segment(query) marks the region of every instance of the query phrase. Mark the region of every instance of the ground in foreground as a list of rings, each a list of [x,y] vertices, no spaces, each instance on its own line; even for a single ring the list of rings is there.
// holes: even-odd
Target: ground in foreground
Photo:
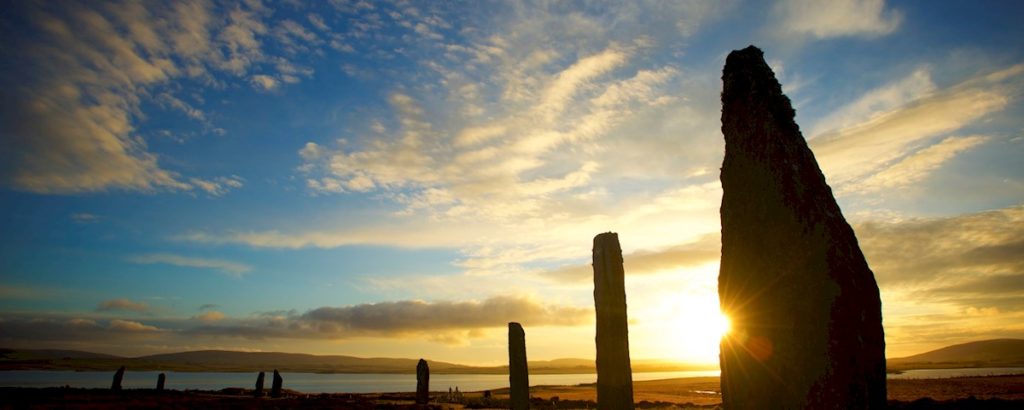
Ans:
[[[0,388],[0,409],[26,408],[39,409],[73,408],[82,409],[144,409],[151,408],[178,409],[195,408],[218,409],[414,409],[411,393],[385,394],[307,394],[286,390],[286,397],[275,399],[250,397],[252,391],[234,388],[216,392],[132,390],[117,392],[100,389],[49,388],[45,389],[15,388]],[[890,409],[1024,409],[1024,375],[915,380],[888,380]],[[715,408],[720,402],[718,377],[701,377],[635,382],[635,399],[642,408]],[[575,386],[538,386],[531,388],[534,409],[594,408],[595,386],[590,384]],[[468,393],[464,404],[441,403],[442,393],[435,393],[433,409],[492,408],[508,408],[507,389],[490,392],[492,397],[484,399],[482,392]]]

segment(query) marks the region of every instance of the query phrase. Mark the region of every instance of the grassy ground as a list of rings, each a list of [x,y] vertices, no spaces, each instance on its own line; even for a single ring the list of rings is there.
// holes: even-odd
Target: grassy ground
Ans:
[[[151,409],[155,408],[172,409],[202,408],[215,409],[414,409],[412,393],[376,394],[307,394],[287,390],[284,398],[251,398],[251,391],[235,388],[215,392],[132,390],[115,392],[103,389],[25,388],[0,388],[0,409]],[[888,380],[890,408],[899,409],[1017,409],[1024,408],[1024,375],[915,380]],[[715,408],[720,402],[718,377],[699,377],[635,382],[634,397],[640,408]],[[593,408],[597,392],[593,384],[574,386],[538,386],[531,388],[532,407],[536,409]],[[491,397],[485,398],[483,392],[468,393],[463,404],[440,403],[441,395],[435,393],[433,405],[422,408],[445,409],[482,408],[508,408],[507,389],[490,392]]]

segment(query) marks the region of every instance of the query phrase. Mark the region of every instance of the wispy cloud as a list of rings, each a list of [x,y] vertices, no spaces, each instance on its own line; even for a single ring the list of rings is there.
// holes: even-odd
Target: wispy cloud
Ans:
[[[937,140],[1007,107],[1017,89],[1024,85],[1024,65],[1016,65],[985,75],[980,75],[944,89],[934,89],[927,75],[918,70],[906,78],[866,93],[862,98],[839,110],[835,115],[826,118],[826,124],[842,127],[824,132],[811,139],[810,143],[831,185],[841,193],[876,188],[897,183],[893,176],[911,177],[920,180],[928,172],[957,153],[984,142],[981,138],[969,136],[964,140],[951,139]]]
[[[217,259],[189,257],[178,255],[157,253],[159,254],[150,254],[140,255],[129,258],[129,261],[140,264],[165,264],[184,267],[211,269],[217,270],[230,276],[239,277],[252,270],[251,266],[235,262]]]
[[[99,312],[123,311],[141,313],[148,313],[151,309],[149,305],[143,302],[134,301],[124,298],[120,298],[118,299],[113,299],[104,301],[98,304],[96,310]]]
[[[187,319],[155,318],[144,322],[121,319],[95,319],[90,317],[45,314],[24,316],[0,315],[0,337],[17,345],[42,341],[73,341],[84,344],[105,343],[116,346],[119,339],[131,342],[146,340],[158,343],[196,343],[207,338],[330,340],[370,337],[400,339],[413,336],[430,338],[441,343],[463,343],[467,338],[480,337],[484,331],[505,327],[512,320],[534,328],[553,327],[571,327],[589,323],[593,309],[546,303],[527,297],[502,296],[478,300],[432,301],[404,300],[336,307],[320,307],[302,313],[294,311],[264,312],[241,318],[232,318],[219,311],[209,310]]]
[[[720,243],[718,235],[709,235],[696,242],[672,247],[658,251],[639,251],[623,255],[625,275],[642,275],[695,266],[717,263],[720,257]],[[571,265],[543,273],[543,277],[557,281],[574,282],[584,282],[591,281],[593,277],[593,267],[589,264],[583,265]]]
[[[195,187],[213,197],[219,197],[231,191],[231,190],[241,188],[244,184],[244,179],[241,177],[236,175],[232,175],[227,177],[217,177],[211,180],[206,180],[198,178],[190,178],[190,183]]]
[[[3,60],[20,62],[3,66],[3,77],[31,80],[7,85],[9,97],[0,111],[0,122],[6,142],[20,149],[0,151],[3,182],[19,189],[39,193],[70,193],[100,191],[113,188],[142,191],[207,189],[202,185],[160,165],[160,158],[136,132],[136,122],[147,115],[141,110],[148,99],[166,108],[180,112],[201,124],[203,132],[224,133],[212,125],[206,112],[174,95],[163,86],[180,79],[199,79],[210,84],[217,84],[214,74],[229,74],[240,79],[256,66],[282,70],[279,77],[291,83],[300,76],[287,61],[264,53],[263,37],[269,32],[262,21],[270,12],[255,1],[221,7],[205,0],[191,0],[162,5],[121,2],[69,4],[58,9],[35,3],[20,3],[7,10],[28,23],[25,32],[6,32],[19,47],[3,47]]]
[[[102,218],[95,214],[83,212],[79,212],[77,213],[71,213],[70,218],[75,222],[81,224],[87,224],[97,222]]]
[[[810,0],[785,0],[777,3],[774,11],[780,20],[776,25],[786,32],[812,36],[819,39],[850,36],[879,37],[896,31],[904,19],[901,11],[886,8],[886,0],[837,0],[825,2]]]
[[[1024,289],[1024,281],[1020,281],[1020,274],[1024,269],[1024,206],[1015,207],[949,217],[933,218],[910,218],[882,221],[864,221],[854,226],[863,251],[878,280],[882,292],[889,350],[904,354],[924,349],[985,338],[1024,336]]]
[[[201,322],[210,323],[220,321],[226,318],[225,314],[221,312],[213,310],[208,310],[193,317],[193,318]]]

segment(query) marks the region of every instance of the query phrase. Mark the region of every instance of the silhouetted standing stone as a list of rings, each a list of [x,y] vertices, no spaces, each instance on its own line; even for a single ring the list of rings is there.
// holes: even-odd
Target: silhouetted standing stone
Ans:
[[[719,282],[720,307],[732,320],[732,331],[721,343],[721,383],[724,408],[884,408],[886,401],[884,343],[879,292],[873,275],[816,162],[794,120],[795,113],[759,49],[752,46],[728,55],[723,73],[722,128],[726,144],[721,176],[723,195],[721,208],[722,252]]]
[[[429,368],[427,363],[424,359],[420,359],[417,365],[416,372],[417,377],[416,398],[416,403],[426,405],[429,401]]]
[[[273,373],[273,379],[271,395],[272,398],[277,398],[281,397],[282,391],[283,379],[276,368]]]
[[[616,233],[609,232],[596,235],[593,244],[594,294],[596,315],[596,336],[597,404],[599,409],[613,409],[617,410],[634,408],[631,370],[629,354],[628,332],[623,263],[619,241]]]
[[[159,373],[156,388],[157,391],[163,391],[165,388],[166,374],[164,373]]]
[[[122,389],[122,382],[124,374],[126,369],[125,366],[121,366],[115,373],[113,377],[111,388],[112,390],[116,390],[118,391]]]
[[[509,331],[508,337],[510,393],[511,408],[514,410],[529,409],[529,391],[528,370],[525,341],[525,333],[521,325],[515,322],[508,323]]]
[[[265,373],[261,371],[258,375],[255,386],[254,397],[258,398],[264,396],[264,391]]]

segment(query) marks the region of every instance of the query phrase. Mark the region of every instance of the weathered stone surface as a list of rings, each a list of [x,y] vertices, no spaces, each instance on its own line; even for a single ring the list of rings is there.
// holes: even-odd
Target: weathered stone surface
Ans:
[[[512,410],[529,409],[529,392],[528,369],[525,341],[525,334],[524,330],[520,324],[515,322],[510,322],[508,325],[509,330],[508,337],[510,396],[511,406]]]
[[[271,398],[277,398],[281,397],[283,384],[283,379],[279,372],[275,369],[273,372],[273,378],[271,394]]]
[[[264,396],[264,391],[265,373],[261,371],[258,375],[255,386],[254,393],[254,397],[258,398]]]
[[[429,400],[429,368],[427,363],[424,359],[420,359],[417,365],[416,373],[417,377],[416,398],[416,404],[428,404]]]
[[[851,229],[843,217],[827,183],[794,120],[795,113],[759,49],[752,46],[729,54],[723,73],[722,128],[726,144],[721,176],[723,195],[721,208],[722,252],[719,282],[720,307],[732,320],[732,331],[721,343],[722,394],[724,408],[884,408],[886,401],[884,344],[879,290]]]
[[[162,391],[165,389],[166,375],[165,373],[159,373],[156,388],[157,391]]]
[[[609,232],[596,235],[593,244],[594,294],[596,315],[596,333],[597,405],[599,409],[634,409],[631,368],[629,353],[628,330],[622,254],[617,234]]]
[[[124,374],[126,370],[125,366],[121,366],[115,373],[112,380],[111,390],[122,390],[122,382]]]

